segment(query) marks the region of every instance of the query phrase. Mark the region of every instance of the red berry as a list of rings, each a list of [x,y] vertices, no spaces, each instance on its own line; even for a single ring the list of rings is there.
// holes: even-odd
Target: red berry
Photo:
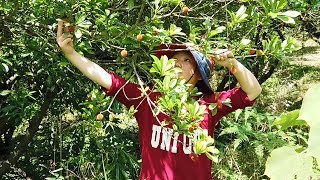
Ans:
[[[184,7],[183,8],[183,12],[184,14],[188,14],[189,10],[190,9],[186,6]]]
[[[189,156],[193,162],[195,162],[199,160],[199,156],[197,154],[193,153],[192,152]]]
[[[217,101],[217,106],[218,110],[221,110],[223,106],[222,103],[222,101],[220,100]]]
[[[238,71],[237,70],[233,65],[230,69],[231,73],[234,74]]]
[[[256,51],[253,49],[252,48],[249,52],[250,55],[254,55]]]
[[[99,113],[101,114],[98,114],[96,118],[97,118],[98,121],[102,121],[104,117],[103,114]]]
[[[72,24],[69,28],[69,30],[72,34],[74,32],[75,28]]]

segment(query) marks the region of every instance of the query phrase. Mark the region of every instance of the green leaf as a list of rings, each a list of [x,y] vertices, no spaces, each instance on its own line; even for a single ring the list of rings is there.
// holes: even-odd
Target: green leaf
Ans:
[[[102,129],[102,122],[95,121],[94,125],[95,127],[100,129],[101,127]]]
[[[221,26],[219,27],[214,30],[212,30],[210,31],[208,36],[209,38],[223,32],[226,28],[225,26]]]
[[[86,19],[86,15],[84,14],[77,14],[75,18],[76,23],[75,21],[76,26],[77,25],[80,24]]]
[[[241,109],[237,109],[239,110],[236,110],[234,114],[235,116],[235,120],[238,120],[240,115],[241,114],[243,110]]]
[[[295,24],[295,20],[292,18],[288,16],[278,15],[277,18],[286,23],[293,24]]]
[[[308,90],[303,100],[298,119],[301,119],[306,121],[310,127],[308,145],[308,153],[309,153],[317,159],[318,163],[320,163],[320,148],[319,144],[320,130],[320,119],[319,121],[320,113],[319,109],[320,105],[320,84],[316,84]]]
[[[76,28],[77,30],[77,27],[81,27],[87,29],[93,24],[89,21],[84,21],[79,24],[78,25]]]
[[[313,165],[313,161],[312,157],[305,154],[297,153],[293,148],[286,146],[274,150],[272,151],[270,156],[267,160],[265,172],[264,174],[268,176],[273,180],[294,179],[309,179],[310,175],[311,177],[313,173],[312,167]]]
[[[245,46],[246,46],[252,41],[249,39],[243,39],[240,41],[240,45]]]
[[[158,9],[159,8],[160,0],[156,0],[154,1],[155,7],[155,9]]]
[[[9,71],[9,67],[4,63],[2,63],[3,68],[4,66],[5,72],[7,72]]]
[[[281,1],[276,1],[277,6],[278,4],[277,8],[277,12],[281,11],[284,7],[285,9],[285,7],[287,4],[287,0],[279,0]],[[273,1],[272,2],[273,4]]]
[[[81,29],[79,28],[76,29],[74,34],[76,38],[80,38],[82,35]]]
[[[165,127],[166,126],[171,124],[170,121],[162,121],[161,124],[161,126]]]
[[[128,3],[128,9],[129,11],[133,9],[134,5],[134,0],[129,0]]]
[[[284,12],[278,14],[281,15],[292,17],[296,17],[300,15],[301,15],[301,13],[297,11],[288,11]]]
[[[5,90],[1,91],[0,95],[3,96],[5,96],[11,93],[13,91],[11,90]]]
[[[212,110],[216,108],[217,104],[215,103],[213,103],[209,105],[209,109]]]
[[[202,140],[199,140],[195,142],[194,147],[194,152],[197,154],[201,154],[205,152],[207,147],[206,146],[206,142]]]
[[[208,158],[212,161],[216,163],[218,163],[218,156],[213,155],[207,152],[205,153]]]
[[[63,168],[59,168],[59,169],[54,170],[49,173],[55,173],[63,170]]]
[[[163,81],[163,89],[168,90],[169,90],[170,86],[170,77],[169,76],[165,76],[165,77]]]
[[[170,82],[170,88],[173,88],[177,85],[178,79],[172,79]]]
[[[70,64],[69,62],[59,62],[59,66],[63,66],[62,67],[66,66]]]
[[[275,13],[271,12],[267,14],[269,15],[267,16],[270,16],[272,18],[276,18],[278,15],[278,13]]]
[[[218,154],[219,152],[219,150],[214,146],[209,146],[209,148],[208,146],[206,150],[212,154]]]
[[[278,120],[277,120],[273,122],[273,125],[279,125],[281,130],[284,130],[290,127],[297,125],[307,125],[306,121],[302,120],[297,120],[297,119],[299,115],[300,110],[295,110],[281,115]]]
[[[245,14],[246,10],[246,8],[243,4],[238,10],[236,13],[236,16],[238,19]]]
[[[169,30],[169,35],[185,35],[185,33],[181,32],[182,30],[182,28],[178,27],[174,24],[171,24]]]

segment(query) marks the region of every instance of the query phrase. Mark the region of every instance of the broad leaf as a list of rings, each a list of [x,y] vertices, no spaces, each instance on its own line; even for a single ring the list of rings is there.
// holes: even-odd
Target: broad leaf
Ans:
[[[301,119],[306,121],[310,127],[308,146],[308,150],[307,148],[308,153],[309,153],[316,158],[317,158],[318,163],[320,163],[320,148],[319,144],[320,130],[320,118],[319,120],[320,114],[319,108],[320,106],[320,84],[317,84],[310,88],[307,92],[304,98],[298,119]]]
[[[86,19],[86,15],[84,14],[77,14],[76,16],[76,20],[75,24],[77,25],[81,23]]]
[[[236,17],[239,19],[242,15],[244,15],[246,11],[246,8],[243,4],[236,13]]]
[[[265,172],[264,174],[270,177],[271,180],[295,179],[308,179],[308,177],[312,176],[313,172],[312,168],[313,164],[313,160],[312,157],[304,154],[300,154],[296,152],[293,148],[286,146],[274,150],[272,151],[270,156],[267,160]]]
[[[279,125],[281,130],[284,130],[290,127],[297,125],[307,125],[307,123],[303,120],[297,120],[297,119],[299,115],[299,110],[295,110],[281,115],[278,120],[274,121],[273,124],[274,125]]]

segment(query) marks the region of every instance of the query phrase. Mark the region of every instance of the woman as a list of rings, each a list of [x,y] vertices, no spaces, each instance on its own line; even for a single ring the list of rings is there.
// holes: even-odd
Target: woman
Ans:
[[[212,179],[211,172],[211,161],[204,155],[200,155],[197,161],[193,161],[189,156],[192,152],[192,142],[184,135],[173,132],[173,128],[161,126],[156,118],[155,118],[148,102],[145,98],[140,97],[141,93],[137,84],[131,83],[113,73],[108,72],[96,64],[77,53],[73,48],[72,35],[65,37],[63,30],[63,21],[58,21],[57,42],[67,59],[87,77],[100,85],[105,93],[110,96],[116,96],[117,100],[128,107],[133,105],[138,110],[135,115],[139,128],[139,133],[140,147],[142,158],[142,163],[140,179],[161,180],[192,180],[196,179],[201,180],[207,180]],[[228,51],[212,57],[215,63],[233,70],[234,75],[240,84],[240,87],[219,93],[219,100],[224,100],[230,97],[232,107],[224,106],[213,117],[211,112],[206,114],[201,122],[200,127],[207,130],[209,136],[213,136],[214,127],[221,118],[231,112],[237,109],[253,105],[253,101],[261,92],[261,88],[257,80],[252,73],[234,58],[231,52]],[[169,58],[174,58],[176,66],[182,69],[179,77],[185,79],[187,83],[191,85],[191,89],[197,86],[203,93],[202,97],[199,97],[199,102],[206,105],[208,110],[208,105],[218,101],[209,83],[209,79],[213,68],[213,62],[200,52],[185,44],[173,44],[168,46],[164,45],[160,46],[156,54],[159,57],[166,54]],[[149,96],[150,100],[155,101],[160,94],[152,92]],[[159,114],[157,117],[160,121],[170,118],[163,114]]]

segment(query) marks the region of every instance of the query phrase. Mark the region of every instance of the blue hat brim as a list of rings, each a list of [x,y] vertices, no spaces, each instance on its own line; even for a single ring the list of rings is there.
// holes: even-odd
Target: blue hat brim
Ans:
[[[208,91],[212,93],[214,92],[210,84],[209,79],[211,76],[211,70],[210,68],[211,64],[208,64],[209,59],[203,55],[203,54],[199,52],[194,50],[190,50],[190,51],[194,58],[197,64],[197,67],[201,75],[202,79],[202,80],[206,86],[207,90],[205,91]]]
[[[209,62],[210,60],[205,56],[201,53],[188,46],[184,44],[171,44],[167,45],[163,44],[158,47],[158,48],[155,55],[159,58],[165,54],[168,58],[172,58],[175,53],[179,51],[190,51],[195,60],[197,64],[197,68],[199,71],[202,78],[203,83],[197,83],[201,85],[204,83],[205,87],[199,87],[197,88],[202,90],[200,91],[204,91],[214,93],[209,82],[209,79],[211,75],[211,65]]]

